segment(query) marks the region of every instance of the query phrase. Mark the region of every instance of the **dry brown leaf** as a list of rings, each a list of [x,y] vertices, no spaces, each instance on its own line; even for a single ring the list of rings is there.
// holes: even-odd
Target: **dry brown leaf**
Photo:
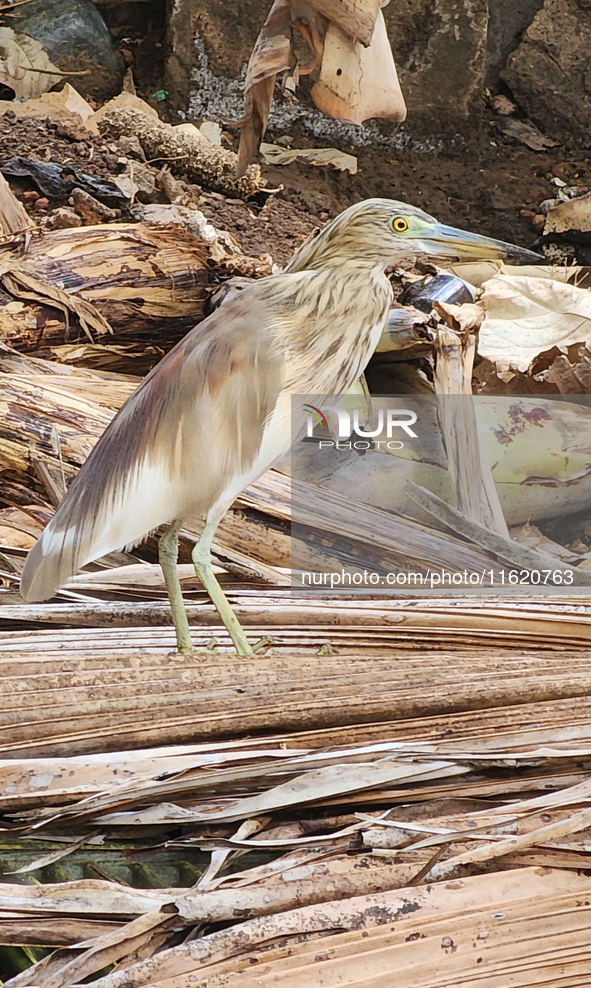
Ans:
[[[548,150],[549,148],[558,146],[560,142],[543,134],[536,126],[529,121],[521,120],[505,116],[496,121],[496,125],[505,134],[510,137],[514,138],[531,149],[539,152]]]
[[[557,346],[563,348],[573,344],[591,342],[591,293],[585,289],[553,280],[512,275],[499,275],[484,283],[482,301],[487,312],[479,334],[478,353],[495,364],[498,371],[527,371],[536,356]]]
[[[342,171],[347,171],[351,174],[357,174],[357,157],[334,148],[312,148],[288,150],[277,145],[262,143],[259,150],[263,161],[268,164],[287,165],[297,160],[320,167],[330,165]]]
[[[9,110],[14,113],[18,119],[32,117],[38,117],[72,121],[78,122],[76,117],[80,117],[79,124],[85,124],[89,117],[93,115],[93,110],[83,97],[67,82],[59,92],[45,92],[37,99],[29,99],[22,101],[0,100],[0,115]]]
[[[510,902],[562,894],[570,891],[586,894],[590,880],[564,872],[529,868],[473,877],[457,882],[403,889],[301,908],[269,917],[260,917],[172,948],[122,971],[115,971],[96,981],[97,988],[140,988],[174,978],[177,984],[189,983],[190,975],[203,979],[207,965],[216,964],[231,956],[240,955],[245,959],[261,945],[277,942],[284,938],[330,932],[335,929],[356,930],[360,941],[367,939],[367,931],[386,925],[405,923],[405,936],[409,936],[408,928],[414,923],[415,929],[426,920],[444,915],[451,917],[468,916],[472,910],[485,909],[490,913]],[[322,953],[323,941],[316,940],[316,949]]]
[[[379,9],[376,19],[371,44],[367,49],[335,23],[329,23],[326,33],[320,76],[311,93],[317,107],[327,115],[359,124],[371,118],[387,118],[401,123],[406,117],[406,107],[400,86],[383,15]]]
[[[51,62],[43,46],[36,40],[24,34],[16,33],[9,27],[0,27],[0,83],[14,91],[17,100],[35,99],[52,88],[62,77],[60,70]]]
[[[551,208],[546,215],[546,220],[544,228],[544,235],[551,233],[560,233],[572,230],[587,232],[591,230],[591,192],[559,204]]]
[[[320,76],[312,90],[312,96],[319,109],[331,116],[359,123],[371,117],[386,117],[400,121],[406,117],[406,111],[387,34],[379,0],[365,0],[353,3],[329,0],[275,0],[255,45],[249,61],[245,86],[245,105],[239,154],[239,174],[243,174],[249,162],[254,159],[267,126],[276,76],[284,73],[284,88],[294,90],[300,76],[320,69]],[[307,46],[309,54],[305,59],[293,40],[297,31]]]

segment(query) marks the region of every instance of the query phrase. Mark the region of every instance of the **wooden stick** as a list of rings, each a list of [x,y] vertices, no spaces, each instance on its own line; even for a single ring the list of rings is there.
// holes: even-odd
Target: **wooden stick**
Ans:
[[[561,571],[573,574],[573,586],[591,585],[591,572],[581,570],[549,554],[532,549],[492,531],[481,523],[467,516],[446,503],[436,495],[411,481],[407,481],[404,487],[405,492],[416,503],[454,531],[505,560],[512,565],[528,571]]]

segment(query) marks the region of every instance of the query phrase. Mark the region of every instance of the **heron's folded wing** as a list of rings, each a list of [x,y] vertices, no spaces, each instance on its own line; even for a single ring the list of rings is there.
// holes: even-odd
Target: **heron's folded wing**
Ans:
[[[284,374],[284,357],[273,311],[254,285],[224,305],[193,330],[156,367],[123,406],[100,439],[46,529],[27,557],[21,584],[21,593],[26,600],[47,600],[62,583],[85,564],[109,552],[134,543],[159,526],[197,511],[204,512],[219,498],[234,476],[245,474],[256,459],[267,422],[276,406]]]

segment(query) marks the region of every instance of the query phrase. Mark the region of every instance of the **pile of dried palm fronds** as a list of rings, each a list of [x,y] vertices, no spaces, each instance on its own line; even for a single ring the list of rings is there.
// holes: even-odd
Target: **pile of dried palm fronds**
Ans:
[[[0,943],[16,949],[0,955],[9,988],[66,988],[94,978],[96,988],[184,988],[265,985],[383,988],[502,988],[586,984],[591,972],[587,930],[591,897],[591,793],[590,548],[581,542],[561,546],[527,522],[547,518],[553,485],[564,483],[571,511],[584,508],[591,444],[577,434],[567,405],[556,429],[533,423],[548,440],[554,473],[528,479],[528,508],[515,511],[531,408],[523,404],[523,428],[511,451],[499,438],[491,461],[503,463],[505,483],[494,486],[470,404],[449,402],[422,475],[450,472],[448,504],[415,483],[403,460],[390,459],[388,500],[361,497],[361,484],[373,485],[374,454],[345,465],[359,483],[357,502],[331,489],[318,525],[316,483],[298,482],[299,521],[310,568],[352,565],[369,550],[377,570],[490,569],[491,563],[576,570],[576,595],[391,599],[317,597],[290,590],[290,480],[287,472],[272,471],[243,492],[219,528],[214,546],[216,570],[249,637],[264,639],[253,659],[236,658],[189,561],[198,525],[182,534],[179,569],[198,655],[177,655],[154,538],[132,552],[111,553],[74,578],[50,604],[24,604],[17,593],[24,558],[101,432],[146,371],[203,310],[208,286],[234,271],[251,278],[272,272],[268,260],[245,257],[232,238],[209,225],[197,209],[178,203],[144,206],[141,223],[80,227],[37,234],[0,179],[0,222],[8,237],[0,265],[0,630],[0,873]],[[539,302],[549,294],[508,274],[471,272],[471,283],[486,282],[482,306],[442,306],[400,361],[400,341],[385,340],[373,372],[389,373],[390,390],[471,396],[476,329],[486,308],[481,384],[527,376],[522,366],[508,370],[498,339],[499,298],[510,289]],[[195,131],[163,125],[125,99],[106,112],[156,157],[165,147],[193,153],[195,174],[232,194],[263,185],[257,168],[237,181],[229,151],[210,151]],[[583,372],[585,356],[571,352],[552,357],[552,382]],[[545,338],[528,344],[538,360],[554,342]],[[580,290],[564,281],[564,311]],[[399,491],[415,509],[397,515]],[[428,382],[419,361],[434,352]],[[571,344],[581,347],[588,337],[577,329]]]
[[[394,970],[402,986],[491,983],[500,986],[509,971],[519,973],[518,985],[554,985],[558,968],[571,978],[588,969],[589,832],[590,826],[591,707],[571,683],[569,701],[521,702],[515,697],[495,701],[494,677],[536,673],[526,660],[498,652],[482,670],[481,696],[491,699],[487,711],[437,714],[440,698],[422,706],[428,716],[391,722],[358,723],[242,741],[72,756],[65,735],[52,757],[7,760],[0,764],[3,813],[23,833],[29,859],[20,869],[21,884],[32,872],[49,877],[51,868],[115,838],[128,857],[141,857],[147,864],[164,850],[198,864],[202,873],[194,887],[137,891],[115,883],[79,877],[57,884],[0,886],[0,934],[4,942],[64,947],[9,982],[10,986],[65,987],[117,965],[96,983],[103,988],[160,985],[270,984],[280,976],[295,986],[353,984],[386,985]],[[415,693],[431,679],[419,665],[412,671]],[[235,670],[234,688],[248,693],[247,680]],[[337,707],[323,722],[338,721]]]

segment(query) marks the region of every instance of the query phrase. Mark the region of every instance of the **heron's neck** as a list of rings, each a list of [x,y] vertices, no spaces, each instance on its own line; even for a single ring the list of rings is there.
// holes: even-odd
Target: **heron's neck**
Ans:
[[[278,305],[296,315],[296,321],[307,323],[311,332],[319,332],[327,338],[332,334],[341,335],[344,318],[354,336],[357,325],[363,333],[365,327],[385,322],[392,300],[392,288],[384,272],[384,266],[367,267],[356,263],[349,262],[338,266],[329,265],[320,270],[306,271],[277,276],[275,297]]]
[[[285,273],[290,273],[307,270],[325,271],[332,267],[337,269],[354,265],[362,272],[383,273],[392,260],[390,256],[384,256],[384,251],[381,245],[374,246],[355,239],[348,240],[326,230],[302,245],[284,269]]]

